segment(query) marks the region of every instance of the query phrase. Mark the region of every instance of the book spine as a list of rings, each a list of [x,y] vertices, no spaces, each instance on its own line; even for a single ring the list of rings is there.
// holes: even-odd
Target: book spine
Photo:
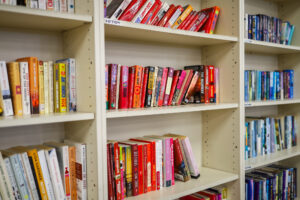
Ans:
[[[4,116],[10,116],[14,115],[13,110],[12,102],[11,97],[9,82],[8,78],[6,65],[4,61],[0,61],[0,86],[1,88],[0,95],[2,95],[0,101],[2,100],[2,102],[0,102],[0,104],[2,104]]]
[[[68,13],[74,13],[75,11],[75,9],[74,0],[67,0],[68,9],[67,7]]]
[[[29,78],[28,63],[26,62],[21,62],[19,63],[20,69],[20,78],[21,84],[22,102],[23,114],[26,115],[30,115],[30,94],[29,89],[30,91],[29,84]]]
[[[215,81],[214,88],[215,92],[214,93],[215,103],[219,103],[220,101],[220,90],[219,75],[219,68],[215,67],[214,70]]]
[[[157,86],[156,82],[157,84],[158,70],[159,68],[158,67],[154,67],[154,74],[153,83],[152,92],[151,103],[151,107],[153,107],[155,103],[156,88],[157,87],[156,84]]]
[[[172,105],[176,105],[175,104],[177,101],[178,100],[181,88],[183,85],[184,80],[186,75],[186,71],[184,70],[182,70],[180,77],[177,84],[176,89],[174,93],[174,95],[172,101]]]
[[[190,84],[186,93],[183,100],[184,103],[188,103],[189,102],[191,97],[194,93],[196,86],[197,83],[199,79],[199,73],[198,71],[194,71],[194,73],[191,82],[190,80]]]
[[[161,86],[162,88],[162,83],[163,69],[162,67],[158,67],[157,76],[156,81],[155,88],[154,92],[155,90],[153,101],[153,105],[154,107],[158,106],[158,102]]]
[[[171,157],[171,143],[170,138],[166,138],[165,141],[165,152],[164,157],[166,157],[165,161],[166,161],[164,166],[166,169],[165,181],[165,185],[163,186],[168,187],[170,187],[172,184],[172,171],[171,160],[172,162]]]
[[[143,67],[139,66],[135,66],[135,74],[134,89],[133,104],[133,108],[139,108],[141,107],[140,103],[141,97],[141,91],[142,81],[142,77]]]
[[[120,5],[115,11],[110,18],[110,19],[115,20],[117,20],[119,17],[124,11],[130,3],[132,0],[124,0]]]
[[[69,167],[70,173],[69,171],[70,176],[70,180],[71,196],[71,200],[76,200],[77,198],[76,178],[76,150],[75,146],[70,146],[68,147],[69,157]]]
[[[195,15],[195,12],[197,11],[191,11],[190,13],[185,19],[178,27],[177,29],[181,29],[184,30],[184,29],[191,21],[191,19],[193,19]]]
[[[143,162],[143,193],[145,193],[149,192],[148,189],[148,176],[150,175],[151,177],[151,173],[149,175],[148,167],[148,144],[144,144],[146,145],[143,145],[143,158],[142,156]],[[151,190],[151,184],[150,186],[150,192]],[[151,178],[150,179],[150,185],[151,183]]]
[[[163,185],[163,175],[162,164],[163,156],[162,158],[163,152],[162,140],[158,140],[160,141],[156,141],[156,179],[157,177],[156,182],[156,186],[157,190],[161,190],[160,189]]]
[[[48,114],[49,112],[49,62],[44,62],[44,100],[45,110],[45,114]]]
[[[8,176],[10,181],[13,192],[13,193],[15,200],[22,200],[20,192],[18,188],[16,180],[14,174],[9,158],[4,158],[5,167],[7,171]]]
[[[180,6],[177,6],[176,10],[172,16],[164,26],[165,27],[171,28],[172,26],[181,14],[183,10],[182,6],[178,5]]]
[[[108,200],[114,200],[113,183],[112,184],[113,180],[113,176],[112,172],[111,159],[112,159],[111,156],[110,145],[108,142],[107,147],[107,174],[108,178],[107,176],[108,182]],[[75,171],[76,173],[76,168]],[[77,195],[76,198],[77,200]]]
[[[146,103],[146,96],[147,88],[148,78],[149,72],[149,68],[145,67],[147,68],[144,68],[143,78],[142,89],[141,100],[140,105],[141,103],[141,108],[144,108]]]
[[[210,99],[208,98],[210,97],[209,94],[210,94],[209,89],[210,89],[209,84],[209,66],[205,66],[204,72],[205,74],[205,80],[204,85],[205,83],[205,90],[204,88],[205,92],[204,91],[205,95],[205,103],[209,103]]]
[[[39,113],[41,114],[45,114],[45,104],[44,87],[44,65],[43,61],[39,61],[39,69],[38,67],[39,73],[38,71],[39,75],[39,104]]]
[[[119,63],[117,66],[116,84],[116,93],[115,95],[116,101],[115,105],[116,109],[119,109],[119,100],[120,84],[120,70],[121,66]]]
[[[194,25],[198,18],[198,16],[200,13],[201,12],[194,11],[193,12],[186,22],[181,28],[183,30],[190,30],[190,28]]]
[[[143,24],[151,24],[154,18],[158,13],[162,6],[162,2],[160,0],[156,0],[152,7],[151,8],[141,22]]]
[[[140,10],[143,5],[145,4],[146,0],[132,0],[131,2],[124,11],[118,19],[120,20],[127,21],[131,21],[139,10]]]
[[[180,91],[178,100],[176,101],[176,105],[180,105],[184,97],[189,86],[193,76],[193,71],[191,70],[186,78],[185,82],[183,84],[181,91]]]
[[[20,78],[19,63],[15,62],[12,62],[7,64],[7,68],[9,80],[10,87],[12,96],[12,100],[14,112],[15,115],[22,116],[23,114],[22,102],[21,83]]]
[[[151,192],[152,188],[152,144],[150,143],[148,144],[147,145],[147,160],[146,164],[147,176],[146,187],[147,185],[147,192]]]
[[[151,107],[152,99],[153,89],[155,78],[155,68],[153,67],[145,67],[149,69],[148,81],[146,94],[145,107]]]
[[[128,66],[121,66],[120,72],[121,70],[120,77],[120,84],[119,89],[120,87],[119,98],[119,107],[120,109],[124,109],[128,108],[128,82],[129,70]]]
[[[55,81],[54,76],[54,68],[53,63],[54,62],[50,61],[48,63],[48,88],[49,86],[48,90],[49,94],[48,92],[49,101],[48,99],[49,105],[49,113],[53,113],[54,111],[54,79]]]
[[[156,168],[157,170],[156,163],[156,142],[152,142],[151,145],[151,151],[150,149],[151,157],[151,191],[155,191],[157,186],[156,179],[157,181],[156,172]]]
[[[120,183],[121,187],[120,185],[121,189],[121,199],[124,199],[125,198],[124,189],[124,181],[123,183],[124,179],[123,180],[124,176],[123,178],[124,174],[124,170],[123,155],[123,147],[121,146],[119,146],[119,151],[120,155],[119,153],[120,165]]]
[[[116,87],[117,81],[117,71],[118,65],[114,64],[110,64],[112,65],[109,65],[109,109],[116,109],[116,93],[117,85]]]
[[[197,32],[202,28],[206,21],[208,21],[209,15],[208,13],[204,12],[200,12],[197,16],[195,21],[196,22],[192,24],[192,23],[184,30],[188,30],[192,31]]]
[[[181,71],[179,70],[178,70],[174,71],[174,73],[172,83],[170,94],[168,102],[168,106],[172,104],[173,99],[176,89],[176,88],[179,78]]]
[[[137,196],[139,193],[139,173],[138,169],[139,161],[138,146],[136,145],[131,145],[132,150],[131,154],[132,152],[131,160],[132,158],[132,177],[133,175],[132,182],[132,194],[133,196]]]
[[[115,174],[116,191],[116,196],[117,198],[115,199],[120,200],[121,200],[121,183],[120,168],[119,147],[117,142],[115,143],[114,144],[114,158]]]
[[[160,9],[157,14],[150,23],[152,25],[158,25],[158,24],[165,15],[169,8],[169,7],[168,3],[165,2]]]
[[[151,8],[155,2],[155,0],[147,0],[135,16],[132,21],[132,22],[137,23],[141,23],[141,22]]]
[[[46,10],[46,0],[38,0],[38,8],[44,10]]]
[[[125,159],[126,165],[125,163],[126,169],[126,178],[125,176],[126,183],[125,181],[126,189],[125,187],[126,192],[126,196],[128,197],[132,196],[132,181],[133,183],[132,178],[133,176],[132,165],[133,167],[132,162],[132,150],[131,152],[132,147],[131,146],[127,146],[125,150],[126,150],[125,155]]]
[[[171,184],[174,185],[175,183],[174,168],[174,151],[173,138],[170,138],[170,148],[171,164]]]
[[[159,22],[158,22],[154,25],[164,27],[172,16],[176,9],[175,5],[173,4],[171,4],[168,9]]]
[[[209,77],[208,75],[209,79],[209,102],[211,103],[215,103],[214,90],[215,79],[214,74],[214,66],[210,65],[209,68]]]
[[[68,75],[67,73],[68,79],[68,83],[67,87],[69,88],[69,93],[67,97],[69,100],[69,104],[68,102],[69,107],[68,111],[77,111],[77,94],[76,77],[76,60],[73,58],[69,58],[68,61]]]
[[[60,12],[67,12],[68,7],[67,6],[67,0],[59,0],[59,4]]]
[[[87,159],[86,148],[86,144],[78,144],[79,154],[78,152],[79,156],[78,160],[80,164],[81,163],[82,168],[81,173],[82,173],[81,180],[79,179],[81,183],[80,182],[81,187],[81,191],[82,191],[81,195],[81,199],[83,200],[87,200]],[[77,156],[77,151],[76,154]],[[77,150],[77,147],[76,148]],[[77,158],[76,159],[77,161]]]
[[[66,65],[64,63],[60,63],[62,64],[59,64],[59,111],[62,113],[66,112],[67,107],[66,98]]]
[[[183,141],[183,145],[186,156],[187,154],[187,159],[189,166],[190,172],[192,177],[195,178],[199,177],[199,170],[195,160],[194,154],[193,154],[191,145],[188,137],[186,137]]]
[[[109,91],[108,87],[109,88],[108,84],[109,74],[108,76],[109,72],[109,66],[107,65],[105,65],[105,87],[106,103],[106,110],[110,109],[109,108]]]
[[[53,77],[54,82],[53,86],[55,87],[53,87],[54,93],[54,112],[59,112],[59,65],[57,62],[55,65],[54,63],[54,68],[53,72],[54,78]]]
[[[144,169],[143,171],[144,166],[143,162],[144,158],[143,149],[143,145],[139,145],[138,148],[138,194],[143,194],[144,192]]]
[[[163,104],[165,106],[169,105],[168,104],[169,99],[172,85],[173,76],[174,72],[174,68],[170,67],[168,69],[168,75],[166,83],[166,87],[165,92]]]
[[[130,67],[129,70],[129,85],[128,89],[129,87],[128,91],[129,89],[128,98],[128,108],[133,108],[133,103],[134,89],[135,69],[134,67]]]
[[[176,29],[177,29],[182,22],[186,19],[188,15],[192,12],[193,8],[191,5],[188,5],[187,8],[181,10],[183,11],[181,15],[179,16],[171,27],[171,28]]]
[[[47,2],[46,1],[46,6],[47,10],[53,10],[54,9],[53,4],[53,0],[46,0]]]
[[[160,108],[163,104],[165,92],[166,87],[166,83],[168,74],[168,68],[163,68],[163,72],[162,77],[160,90],[158,100],[158,105]]]
[[[15,199],[14,196],[11,183],[10,182],[8,174],[3,160],[2,154],[0,152],[0,179],[2,183],[1,182],[0,184],[1,192],[5,193],[7,195],[7,199],[9,200],[13,200]],[[2,184],[4,185],[4,187],[2,190],[1,185]],[[4,188],[4,192],[3,190]]]

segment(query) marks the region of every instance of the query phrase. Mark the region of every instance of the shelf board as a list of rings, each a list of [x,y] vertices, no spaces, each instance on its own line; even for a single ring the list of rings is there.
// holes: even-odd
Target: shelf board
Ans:
[[[26,28],[29,29],[50,30],[59,31],[68,30],[82,25],[86,23],[92,23],[92,16],[86,15],[72,14],[66,13],[62,13],[37,9],[28,8],[23,6],[18,6],[0,5],[0,27]]]
[[[252,107],[267,106],[280,105],[295,104],[300,103],[300,99],[288,99],[284,100],[276,100],[270,101],[272,100],[264,101],[255,101],[245,102],[245,107]]]
[[[176,181],[174,186],[166,188],[164,187],[160,189],[162,190],[151,192],[137,196],[126,198],[129,200],[133,200],[144,199],[142,200],[160,199],[164,200],[171,199],[175,199],[203,190],[236,180],[238,179],[238,175],[209,168],[201,168],[200,171],[200,177],[197,179],[192,179],[188,182],[184,182]]]
[[[279,44],[267,42],[253,40],[249,39],[245,39],[245,48],[246,52],[251,52],[269,54],[285,54],[296,53],[300,53],[300,47],[296,46],[286,45]]]
[[[89,120],[94,119],[94,114],[92,113],[88,113],[75,112],[71,113],[55,113],[46,115],[37,114],[25,116],[16,116],[4,117],[0,117],[0,128],[12,127],[23,126],[34,125],[45,124],[58,123],[76,121]]]
[[[140,24],[130,22],[115,20],[105,19],[105,36],[108,38],[115,38],[120,39],[135,40],[153,42],[159,42],[183,45],[200,46],[204,46],[232,42],[236,42],[238,41],[237,37],[203,33],[174,29],[150,25]]]
[[[251,158],[245,161],[245,170],[252,170],[261,167],[277,162],[294,157],[300,155],[300,145],[298,146],[292,147],[291,149],[287,149],[270,154],[269,155],[261,156],[255,158]]]
[[[106,113],[106,117],[110,119],[111,118],[134,117],[139,116],[145,116],[158,115],[167,114],[182,113],[193,112],[206,111],[213,110],[230,109],[237,108],[239,104],[233,103],[221,103],[219,104],[195,104],[176,106],[153,107],[149,108],[126,109],[122,110],[108,110]]]

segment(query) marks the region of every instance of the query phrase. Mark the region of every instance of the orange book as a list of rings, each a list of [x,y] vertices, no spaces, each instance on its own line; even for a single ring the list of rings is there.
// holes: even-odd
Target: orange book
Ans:
[[[39,73],[38,66],[38,59],[35,57],[25,57],[27,58],[21,58],[16,60],[19,62],[28,62],[29,71],[29,75],[30,93],[31,113],[32,114],[39,114],[39,76],[38,71]]]
[[[134,85],[133,108],[140,108],[141,106],[141,101],[140,103],[141,95],[142,78],[143,67],[141,66],[136,65],[135,67],[134,65],[135,71]]]
[[[77,200],[77,196],[76,181],[76,151],[75,146],[69,146],[69,169],[70,179],[71,195],[71,200]]]
[[[7,63],[7,68],[9,80],[10,87],[12,95],[13,108],[15,115],[22,116],[23,114],[22,100],[21,87],[20,74],[19,67],[19,63],[17,62],[11,62]]]

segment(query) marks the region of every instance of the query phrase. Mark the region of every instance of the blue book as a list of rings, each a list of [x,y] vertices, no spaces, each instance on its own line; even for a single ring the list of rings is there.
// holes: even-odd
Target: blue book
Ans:
[[[270,154],[271,152],[271,147],[270,149],[271,143],[271,137],[270,139],[271,133],[270,134],[271,130],[270,123],[270,118],[266,118],[266,148],[267,154]]]
[[[280,72],[277,71],[276,74],[276,99],[279,99],[280,101],[281,97],[281,79]]]
[[[289,81],[290,79],[289,84],[289,98],[292,98],[290,99],[294,98],[294,85],[293,87],[294,83],[294,70],[289,70],[289,74],[290,78]]]
[[[245,70],[245,76],[244,74],[245,78],[244,77],[245,81],[245,89],[244,87],[245,93],[245,102],[248,102],[249,100],[249,93],[248,95],[249,89],[248,91],[249,83],[249,79],[248,81],[249,75],[249,71],[247,70]]]
[[[255,26],[255,36],[256,40],[260,40],[260,23],[259,16],[257,15],[254,17],[256,18],[255,21],[256,25]]]
[[[253,39],[252,34],[252,21],[253,15],[248,15],[248,39]]]
[[[256,23],[257,25],[256,19],[256,15],[252,15],[252,39],[256,40]]]
[[[256,93],[256,100],[261,100],[261,71],[257,71],[256,76],[256,84],[257,88]]]
[[[272,100],[276,100],[276,72],[273,72],[273,87]]]
[[[252,86],[251,84],[252,92],[252,99],[250,100],[255,100],[256,99],[255,94],[256,96],[256,76],[255,78],[256,74],[255,70],[252,70],[251,73],[251,78],[252,78],[251,82]]]
[[[295,26],[293,25],[292,24],[291,28],[288,41],[288,45],[291,45],[291,42],[293,37]]]
[[[270,87],[269,92],[269,99],[272,100],[273,100],[273,91],[274,89],[273,82],[274,84],[273,79],[273,74],[275,73],[271,72],[270,71],[270,76],[269,80],[270,84],[269,87]]]
[[[247,199],[250,200],[254,200],[254,186],[253,179],[251,178],[247,178],[246,176],[246,180],[248,187],[248,192]]]

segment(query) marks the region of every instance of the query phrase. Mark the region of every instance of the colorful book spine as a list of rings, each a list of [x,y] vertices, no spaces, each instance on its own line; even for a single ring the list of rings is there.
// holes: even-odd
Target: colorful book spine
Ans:
[[[29,78],[28,63],[26,62],[21,62],[19,63],[20,69],[20,77],[21,85],[22,101],[23,115],[30,115],[30,93],[29,82]]]
[[[39,68],[38,66],[39,73],[38,71],[39,75],[38,78],[39,76],[39,113],[41,114],[45,114],[45,103],[44,86],[44,63],[43,61],[39,61]]]
[[[141,107],[140,103],[141,95],[142,79],[143,75],[142,77],[143,67],[141,66],[136,65],[135,67],[134,65],[135,70],[135,74],[134,89],[133,104],[133,108],[139,108]]]
[[[181,88],[183,87],[183,83],[185,79],[186,75],[186,71],[184,70],[182,70],[180,75],[180,79],[179,77],[177,85],[176,88],[176,90],[175,90],[172,102],[172,105],[175,105],[178,100]]]
[[[54,68],[53,63],[54,62],[50,61],[48,63],[48,76],[49,74],[48,79],[49,81],[48,86],[49,88],[48,90],[49,94],[48,92],[49,102],[49,113],[53,113],[54,111]]]
[[[182,22],[188,17],[188,15],[192,12],[193,8],[191,5],[187,5],[183,10],[182,14],[177,18],[175,22],[171,27],[171,28],[176,29],[177,29]]]
[[[147,68],[144,68],[143,79],[142,89],[141,98],[141,108],[144,108],[146,103],[146,99],[147,87],[149,72],[149,68],[145,67]]]
[[[106,110],[110,109],[109,108],[109,89],[108,84],[109,74],[108,76],[109,70],[109,66],[107,65],[105,65],[105,87],[106,103]]]
[[[119,1],[121,2],[120,6],[118,7],[112,15],[113,16],[108,15],[107,17],[108,17],[113,20],[117,20],[121,15],[127,7],[131,2],[133,0],[125,0],[121,1],[123,0]],[[108,6],[108,10],[109,12],[109,8]]]
[[[44,100],[45,110],[45,114],[49,114],[49,62],[44,61],[43,65],[44,67]]]
[[[162,2],[160,0],[156,0],[152,7],[151,8],[141,22],[143,24],[151,24],[154,19],[160,10],[162,6]]]
[[[62,63],[59,63],[59,95],[59,112],[63,113],[67,111],[66,91],[66,65]]]
[[[172,151],[171,142],[171,138],[165,138],[165,145],[164,149],[165,147],[164,156],[166,157],[165,161],[166,160],[164,167],[166,168],[165,183],[164,187],[168,187],[172,186],[172,166],[171,161],[172,163],[171,152],[172,154],[171,149]]]
[[[171,87],[170,94],[168,102],[168,106],[172,105],[173,98],[175,93],[178,82],[181,72],[181,70],[175,70],[174,73]]]
[[[120,88],[119,97],[119,107],[120,109],[124,109],[128,108],[128,82],[129,70],[128,66],[121,66],[120,71],[120,83],[119,90]]]
[[[147,90],[146,94],[145,107],[151,107],[152,97],[153,91],[153,87],[155,83],[155,68],[153,67],[145,67],[148,68],[149,72],[148,79]]]
[[[128,92],[129,90],[128,97],[128,108],[133,108],[133,103],[134,89],[135,73],[135,69],[134,67],[130,67],[129,70],[129,83]]]
[[[154,107],[158,106],[158,101],[160,93],[160,92],[162,85],[163,67],[162,69],[162,67],[158,67],[157,74],[155,87],[154,94],[154,98],[152,99],[153,105]]]
[[[116,99],[117,81],[117,77],[118,65],[116,64],[110,64],[109,67],[109,85],[108,83],[109,91],[109,109],[116,109]]]
[[[155,0],[147,0],[135,16],[132,21],[135,23],[141,23],[143,19],[151,8],[155,2]]]
[[[168,69],[168,74],[166,84],[166,86],[164,98],[163,105],[166,106],[168,105],[168,103],[170,96],[172,84],[174,71],[174,68],[170,67]]]
[[[151,22],[151,25],[157,25],[159,23],[166,13],[168,11],[169,7],[168,3],[165,2],[160,9],[156,15]]]
[[[211,103],[215,103],[214,87],[215,83],[214,70],[214,66],[210,65],[209,68],[209,76],[208,74],[209,80],[209,102]]]
[[[175,9],[175,11],[171,18],[170,18],[164,26],[165,27],[171,28],[176,21],[183,11],[184,10],[182,6],[178,5]]]
[[[8,77],[7,72],[6,64],[4,61],[0,61],[0,99],[0,107],[3,108],[4,117],[5,116],[10,116],[14,115],[12,103],[10,89]]]
[[[205,66],[204,69],[204,75],[205,73],[204,77],[205,75],[204,82],[204,87],[205,99],[205,103],[209,103],[210,99],[209,96],[210,98],[209,94],[210,94],[209,90],[210,92],[209,82],[210,78],[209,80],[209,66]]]
[[[163,104],[165,94],[166,84],[168,76],[168,68],[163,68],[163,72],[162,77],[160,90],[158,100],[157,106],[158,105],[160,108]]]
[[[120,16],[118,19],[120,20],[127,21],[132,21],[132,20],[136,14],[146,2],[146,0],[132,0],[125,10],[124,11]]]

